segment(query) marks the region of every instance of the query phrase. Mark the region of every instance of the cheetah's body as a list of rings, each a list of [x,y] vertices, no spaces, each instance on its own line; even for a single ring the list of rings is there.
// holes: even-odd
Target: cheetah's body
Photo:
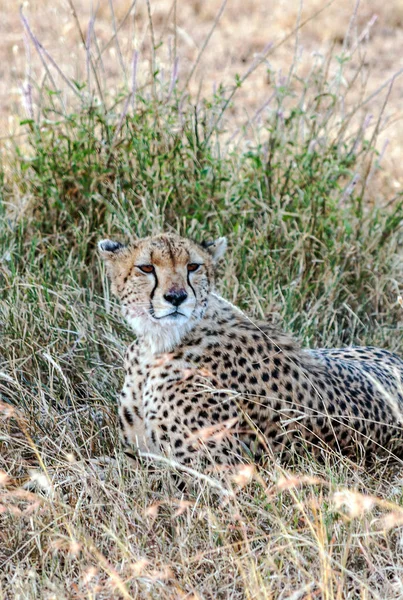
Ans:
[[[350,348],[338,350],[302,350],[291,338],[266,324],[253,322],[238,309],[215,294],[209,289],[204,311],[171,347],[157,349],[145,334],[128,347],[125,362],[126,377],[121,395],[119,414],[124,442],[147,452],[167,454],[187,464],[198,454],[208,455],[215,463],[232,463],[248,453],[282,451],[304,441],[313,452],[317,447],[330,448],[350,455],[379,453],[383,451],[402,456],[403,374],[403,360],[387,351],[374,348]],[[197,281],[192,285],[188,276],[188,284],[198,292]]]

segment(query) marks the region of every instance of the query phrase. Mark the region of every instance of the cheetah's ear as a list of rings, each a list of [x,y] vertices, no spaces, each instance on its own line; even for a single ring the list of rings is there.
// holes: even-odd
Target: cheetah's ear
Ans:
[[[102,258],[106,261],[113,261],[119,257],[126,248],[124,245],[119,242],[114,241],[107,239],[99,241],[98,246],[99,251]]]
[[[227,241],[226,237],[222,237],[210,242],[203,242],[202,247],[207,250],[212,257],[214,263],[217,263],[222,257],[224,255],[227,248]]]

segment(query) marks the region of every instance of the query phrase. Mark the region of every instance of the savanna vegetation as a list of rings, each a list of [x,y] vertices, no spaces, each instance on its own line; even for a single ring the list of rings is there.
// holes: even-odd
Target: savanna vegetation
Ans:
[[[194,471],[181,472],[189,484],[185,492],[178,489],[169,460],[153,468],[127,465],[118,442],[115,399],[123,378],[122,356],[132,335],[113,300],[95,245],[104,236],[125,240],[168,229],[201,240],[227,235],[230,249],[216,276],[219,291],[254,317],[276,319],[308,346],[377,345],[403,354],[402,308],[398,301],[403,279],[401,254],[403,206],[401,193],[378,184],[389,176],[382,169],[383,145],[378,142],[386,121],[392,80],[368,95],[363,30],[357,23],[359,8],[355,10],[340,45],[310,58],[309,72],[299,73],[298,45],[306,27],[313,28],[318,14],[297,18],[292,34],[296,49],[287,72],[277,73],[270,64],[283,41],[264,47],[229,84],[217,84],[213,92],[192,93],[189,86],[206,49],[214,47],[214,34],[226,9],[225,2],[214,18],[193,62],[181,76],[178,66],[180,47],[176,35],[157,36],[150,3],[145,2],[139,14],[148,32],[144,61],[137,50],[128,56],[119,49],[120,24],[111,18],[110,38],[122,67],[121,86],[110,88],[102,66],[102,51],[97,42],[95,13],[84,36],[77,13],[74,22],[86,50],[86,77],[75,79],[47,52],[23,13],[21,24],[29,50],[19,136],[3,147],[0,187],[0,598],[157,598],[228,598],[310,600],[403,598],[403,492],[400,467],[380,460],[372,471],[332,455],[321,465],[305,454],[289,464],[244,467],[224,480]],[[238,99],[254,77],[270,78],[270,95],[257,110],[235,125],[231,115],[243,113]],[[33,61],[41,61],[44,79],[31,76]],[[166,20],[174,20],[181,4],[174,2]],[[377,110],[370,115],[366,107],[375,97]]]

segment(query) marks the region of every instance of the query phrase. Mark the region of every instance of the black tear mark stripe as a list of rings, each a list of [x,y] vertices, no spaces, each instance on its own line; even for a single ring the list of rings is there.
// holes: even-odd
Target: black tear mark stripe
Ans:
[[[153,273],[152,273],[155,279],[155,284],[150,294],[150,299],[152,300],[155,294],[156,289],[158,285],[158,279],[155,271],[154,269]]]
[[[187,271],[187,281],[188,285],[192,291],[194,295],[195,299],[197,299],[195,290],[194,289],[190,282],[190,273],[191,272]],[[188,252],[188,263],[190,260],[190,256]]]
[[[150,302],[151,308],[153,311],[152,300],[155,294],[156,289],[158,285],[158,280],[155,268],[154,269],[152,273],[155,279],[155,284],[150,294]],[[150,258],[152,264],[153,262],[153,254],[151,251]]]
[[[196,298],[196,293],[193,287],[190,282],[190,276],[188,271],[187,277],[187,281],[188,285],[191,289],[193,293],[195,298]]]

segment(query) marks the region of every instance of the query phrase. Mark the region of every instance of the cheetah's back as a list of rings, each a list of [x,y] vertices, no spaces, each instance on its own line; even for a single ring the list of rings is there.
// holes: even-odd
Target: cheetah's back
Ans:
[[[323,349],[308,351],[311,356],[324,366],[325,376],[317,376],[313,371],[313,381],[318,380],[317,393],[325,399],[325,410],[331,418],[331,429],[334,429],[335,437],[345,448],[354,447],[361,442],[369,450],[376,452],[385,447],[398,456],[403,454],[402,422],[403,418],[403,361],[396,354],[374,347],[352,347],[340,349]]]

